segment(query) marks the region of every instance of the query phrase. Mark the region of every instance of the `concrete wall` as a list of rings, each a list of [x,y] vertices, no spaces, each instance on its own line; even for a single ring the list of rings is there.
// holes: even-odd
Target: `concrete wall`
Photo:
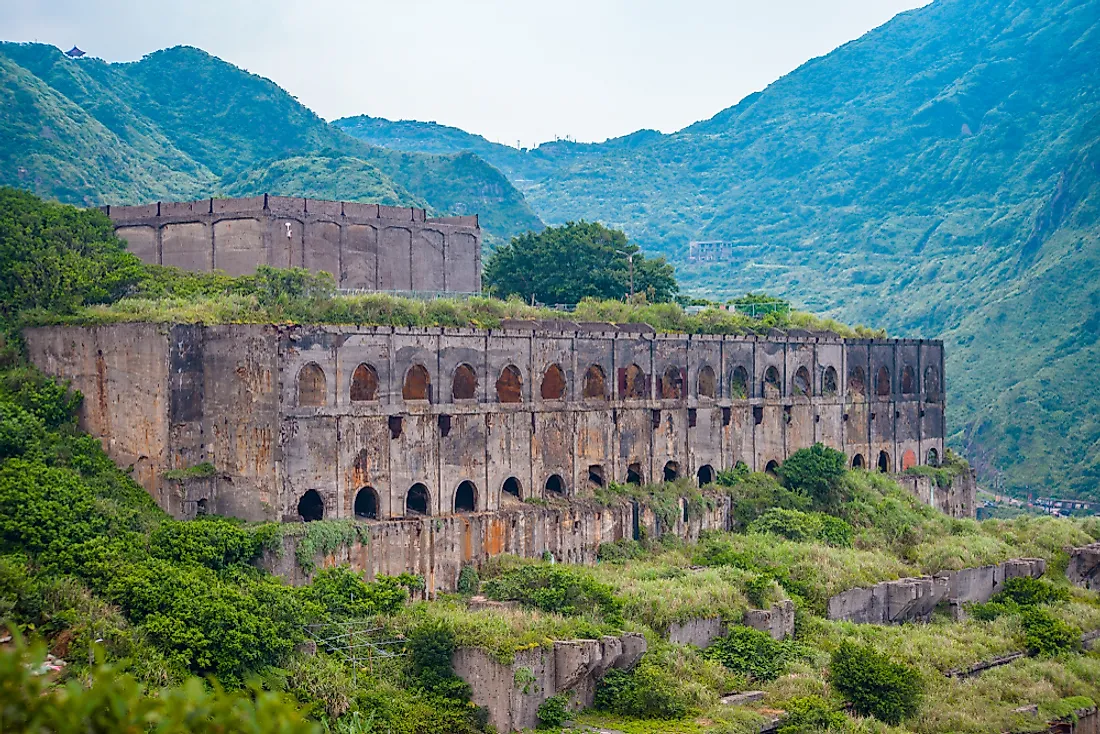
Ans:
[[[480,230],[476,216],[428,218],[422,209],[270,196],[266,195],[241,199],[208,199],[192,202],[104,207],[118,234],[143,261],[198,271],[220,270],[234,276],[254,273],[258,265],[304,268],[332,273],[340,289],[481,292]]]
[[[1072,583],[1086,589],[1100,588],[1100,543],[1094,543],[1083,547],[1070,549],[1070,558],[1067,570],[1067,576]]]
[[[427,515],[453,515],[460,485],[471,482],[473,505],[460,511],[495,511],[517,500],[503,490],[513,486],[519,499],[585,497],[599,481],[661,480],[666,472],[696,479],[741,463],[760,471],[818,440],[844,451],[851,461],[896,472],[906,445],[943,456],[942,392],[871,396],[851,388],[842,375],[872,359],[906,365],[894,352],[941,364],[940,343],[897,340],[844,340],[820,335],[776,338],[658,335],[605,325],[560,324],[496,330],[251,326],[161,326],[46,327],[26,332],[31,358],[50,373],[70,378],[87,397],[85,424],[120,462],[146,461],[138,477],[172,515],[191,518],[199,509],[251,519],[299,520],[302,499],[318,495],[326,518],[355,518],[356,497],[373,496],[376,520],[406,517],[409,491],[418,484],[427,491]],[[163,497],[162,473],[207,461],[215,465],[217,476]],[[715,373],[714,395],[700,394],[698,376],[705,371]],[[543,384],[549,373],[562,375],[561,395],[545,391]],[[586,374],[603,374],[603,388],[586,396]],[[106,364],[118,366],[106,382],[95,367],[100,351]],[[405,388],[415,373],[423,374],[423,398]],[[808,395],[794,390],[795,379],[810,374]],[[836,373],[836,391],[826,390],[826,372]],[[923,421],[899,421],[905,410]],[[742,395],[737,374],[749,376]]]

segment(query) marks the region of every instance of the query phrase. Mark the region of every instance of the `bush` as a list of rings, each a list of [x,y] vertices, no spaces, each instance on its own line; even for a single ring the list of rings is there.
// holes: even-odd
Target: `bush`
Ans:
[[[480,579],[476,567],[471,564],[467,564],[462,567],[456,585],[456,589],[459,594],[470,596],[478,593],[480,585]]]
[[[802,492],[814,498],[815,503],[820,506],[832,506],[837,502],[839,482],[845,474],[847,466],[846,456],[841,452],[818,443],[808,448],[800,449],[789,456],[779,468],[778,472],[785,486],[795,491]]]
[[[855,712],[863,716],[872,716],[889,724],[895,725],[915,714],[919,707],[923,693],[923,683],[918,670],[893,661],[869,647],[846,641],[833,653],[829,671],[831,684],[852,706]]]
[[[404,583],[406,579],[402,577],[379,576],[372,582],[364,581],[362,572],[353,571],[348,565],[319,570],[314,576],[312,583],[298,589],[302,599],[316,603],[329,616],[337,619],[362,618],[380,614],[393,614],[403,606],[408,597],[408,591]]]
[[[622,602],[615,597],[611,587],[594,579],[590,574],[578,568],[559,565],[541,565],[529,564],[507,571],[499,577],[486,581],[483,586],[484,594],[493,599],[503,601],[516,601],[545,611],[569,616],[590,614],[602,617],[604,621],[614,625],[622,624]]]
[[[1060,620],[1044,609],[1033,607],[1024,609],[1020,616],[1025,632],[1025,643],[1030,654],[1051,657],[1079,650],[1081,646],[1081,630]]]
[[[854,529],[844,520],[822,513],[813,513],[777,508],[771,508],[749,525],[748,532],[755,533],[769,533],[797,542],[822,541],[834,546],[850,547]]]
[[[258,540],[237,523],[224,518],[201,518],[185,522],[165,521],[150,535],[150,550],[154,556],[179,563],[195,563],[217,570],[237,564],[249,563],[260,554],[261,548]]]
[[[615,669],[610,670],[599,682],[594,701],[594,708],[623,716],[654,719],[676,719],[687,715],[691,709],[686,697],[680,689],[681,682],[670,671],[663,668],[647,655],[632,672]]]
[[[1028,577],[1017,577],[1005,581],[1003,590],[991,598],[990,602],[1013,602],[1022,607],[1034,606],[1068,601],[1070,597],[1069,590],[1063,587],[1056,586],[1052,583],[1044,579]]]
[[[812,500],[808,495],[793,491],[783,486],[772,476],[762,473],[746,475],[729,484],[725,485],[727,493],[731,496],[733,505],[733,515],[739,527],[745,528],[768,510],[774,508],[804,511],[811,510]],[[722,484],[722,474],[718,479]]]
[[[445,698],[468,701],[471,693],[469,685],[454,674],[451,661],[455,648],[454,631],[441,620],[432,620],[421,624],[412,630],[408,637],[408,644],[412,673],[418,685],[427,692]]]
[[[843,731],[848,719],[834,704],[818,696],[810,696],[790,699],[784,704],[785,714],[781,721],[777,734],[802,734],[806,732],[820,732]]]
[[[736,626],[731,628],[726,636],[718,639],[702,653],[704,657],[720,662],[729,670],[765,682],[775,680],[785,671],[787,661],[786,647],[766,633],[747,627]]]
[[[639,559],[646,555],[646,550],[642,543],[636,540],[623,538],[613,542],[600,544],[597,554],[598,561],[616,563]]]
[[[559,729],[568,719],[568,705],[569,697],[564,693],[559,693],[548,698],[541,703],[537,711],[538,729]]]

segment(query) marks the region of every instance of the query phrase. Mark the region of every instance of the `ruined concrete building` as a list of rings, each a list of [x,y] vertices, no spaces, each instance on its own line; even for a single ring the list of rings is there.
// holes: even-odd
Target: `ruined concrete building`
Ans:
[[[25,332],[29,354],[47,373],[70,379],[85,396],[81,418],[86,429],[103,440],[111,457],[134,468],[136,477],[174,517],[210,512],[255,520],[388,519],[495,511],[529,498],[577,498],[613,481],[641,483],[687,477],[703,485],[741,461],[753,470],[775,470],[790,453],[819,441],[844,452],[852,466],[891,472],[938,462],[944,449],[943,347],[939,341],[843,339],[826,335],[763,337],[658,334],[605,324],[512,322],[497,330],[304,326],[128,324],[34,328]],[[164,475],[208,462],[214,474],[181,483]]]
[[[424,209],[270,196],[266,195],[234,199],[206,199],[192,202],[104,207],[118,234],[144,262],[204,272],[220,270],[234,276],[252,274],[258,265],[297,267],[329,272],[342,289],[393,291],[481,292],[481,235],[477,216],[427,218]]]

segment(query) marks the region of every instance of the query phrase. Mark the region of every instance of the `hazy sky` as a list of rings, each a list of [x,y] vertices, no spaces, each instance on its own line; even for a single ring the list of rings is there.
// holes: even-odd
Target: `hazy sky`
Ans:
[[[362,113],[394,119],[431,120],[464,128],[500,142],[526,145],[565,136],[592,142],[649,127],[669,132],[712,115],[797,67],[889,20],[896,13],[926,4],[920,0],[636,0],[560,0],[538,3],[515,0],[405,0],[377,1],[299,0],[162,2],[158,0],[0,0],[0,36],[7,40],[47,42],[67,49],[74,44],[109,61],[132,61],[156,49],[181,44],[194,45],[279,84],[326,119]]]

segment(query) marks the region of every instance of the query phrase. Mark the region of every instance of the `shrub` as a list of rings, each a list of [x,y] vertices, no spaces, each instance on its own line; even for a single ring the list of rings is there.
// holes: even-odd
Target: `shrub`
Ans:
[[[569,696],[564,693],[559,693],[548,698],[540,704],[537,711],[538,729],[559,729],[568,719],[568,706]]]
[[[1081,646],[1081,633],[1079,629],[1055,617],[1048,611],[1044,609],[1033,607],[1024,609],[1020,617],[1025,631],[1025,643],[1029,653],[1046,657],[1051,657],[1078,650]]]
[[[820,539],[830,545],[837,547],[851,547],[854,528],[845,520],[828,514],[820,513],[819,517],[821,525]]]
[[[761,533],[770,533],[797,542],[822,541],[834,546],[849,547],[851,543],[853,528],[845,520],[822,513],[811,513],[779,508],[773,508],[768,510],[749,525],[748,532]]]
[[[647,654],[632,672],[612,668],[599,682],[594,701],[594,708],[624,716],[655,719],[674,719],[684,717],[691,709],[687,697],[681,689],[682,682],[669,670],[659,665],[651,656]]]
[[[492,599],[504,601],[515,601],[549,612],[570,615],[594,614],[600,616],[610,624],[622,624],[622,603],[614,595],[611,587],[594,579],[590,574],[578,568],[559,565],[538,565],[532,564],[518,567],[485,582],[483,586],[484,593]]]
[[[476,567],[471,564],[467,564],[462,567],[456,585],[456,589],[459,594],[470,596],[478,593],[480,585],[480,579]]]
[[[784,705],[785,713],[776,734],[802,734],[806,732],[827,732],[843,730],[848,719],[835,705],[819,696],[812,695],[788,700]]]
[[[915,714],[919,707],[923,693],[923,682],[917,669],[893,661],[871,648],[846,641],[833,653],[829,671],[831,684],[852,706],[855,712],[863,716],[872,716],[889,724],[898,725],[903,720]]]
[[[447,698],[465,701],[470,698],[470,687],[463,680],[454,674],[451,662],[455,647],[454,631],[441,620],[432,620],[423,623],[412,630],[408,637],[408,643],[412,672],[417,684],[427,692]]]
[[[772,638],[769,634],[747,627],[736,626],[731,628],[726,636],[717,640],[702,653],[704,657],[721,662],[727,669],[760,681],[771,681],[779,677],[783,672],[787,663],[785,646]]]
[[[408,592],[402,577],[379,576],[372,582],[363,581],[363,573],[354,571],[348,565],[319,570],[315,575],[311,584],[298,588],[302,599],[314,602],[328,615],[335,618],[361,618],[381,614],[393,614],[401,608],[408,597]]]
[[[992,598],[990,602],[1006,602],[1010,601],[1022,607],[1050,604],[1068,601],[1070,596],[1067,588],[1057,586],[1044,579],[1028,577],[1017,577],[1005,581],[1003,590]]]
[[[727,486],[727,493],[732,497],[734,517],[740,527],[746,527],[769,509],[774,508],[805,511],[811,508],[812,500],[808,495],[793,491],[783,486],[771,476],[763,473],[747,474]]]
[[[636,540],[624,538],[613,542],[600,544],[597,554],[598,560],[611,563],[615,563],[638,559],[646,556],[646,551],[642,543]]]
[[[179,563],[195,563],[217,570],[239,563],[250,563],[261,551],[258,540],[238,524],[223,518],[202,518],[186,522],[164,521],[150,536],[150,550],[154,556]]]
[[[837,500],[839,482],[846,472],[847,462],[845,455],[841,452],[818,443],[808,448],[800,449],[789,456],[777,471],[787,488],[810,495],[819,506],[832,506]]]

